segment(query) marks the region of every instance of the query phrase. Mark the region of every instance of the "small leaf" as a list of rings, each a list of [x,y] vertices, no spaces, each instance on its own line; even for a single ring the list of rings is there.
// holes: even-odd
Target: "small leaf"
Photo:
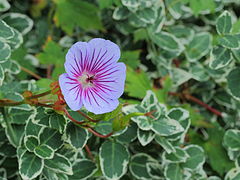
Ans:
[[[63,143],[62,138],[61,140],[62,135],[56,130],[48,128],[44,128],[40,135],[39,140],[40,140],[40,144],[43,144],[47,145],[55,151],[61,147]]]
[[[183,175],[182,170],[179,164],[172,163],[167,165],[164,173],[166,178],[168,179],[166,180],[183,180]]]
[[[54,17],[54,20],[57,26],[59,26],[68,34],[72,34],[75,27],[79,26],[80,27],[85,30],[103,30],[103,26],[100,19],[99,15],[99,9],[92,3],[86,2],[88,1],[76,0],[67,1],[69,0],[64,0],[58,1],[60,0],[53,0],[56,4],[56,9]],[[78,11],[80,7],[81,11]]]
[[[219,44],[226,48],[239,48],[239,35],[224,35],[224,36],[218,39]]]
[[[24,144],[28,151],[33,152],[35,148],[39,145],[39,142],[36,136],[28,135],[29,136],[25,136],[24,139]]]
[[[39,157],[42,159],[52,159],[54,155],[54,150],[50,147],[47,145],[43,144],[39,146],[38,146],[34,149],[34,153]]]
[[[0,40],[0,62],[4,62],[9,59],[9,58],[11,54],[11,50],[10,46],[6,43],[4,43],[4,42]]]
[[[173,163],[171,162],[175,163],[186,162],[189,157],[189,156],[185,150],[178,147],[175,148],[176,152],[173,152],[168,154],[165,152],[163,153],[163,157],[164,161],[170,162]]]
[[[215,70],[218,69],[222,68],[228,65],[232,60],[232,55],[230,50],[226,48],[224,48],[220,46],[217,46],[213,48],[210,55],[210,65],[209,63],[210,68],[215,69]]]
[[[240,77],[240,68],[236,68],[234,69],[229,73],[227,77],[228,87],[232,96],[237,99],[240,100],[240,87],[239,83]]]
[[[13,37],[14,35],[13,29],[2,20],[0,18],[0,37],[4,39],[9,39]]]
[[[33,26],[33,22],[29,17],[24,14],[16,13],[7,13],[0,17],[6,22],[6,23],[17,30],[24,35],[28,33],[32,28]]]
[[[6,11],[10,8],[10,4],[9,3],[7,0],[1,0],[0,3],[0,12],[2,12]]]
[[[167,139],[167,138],[164,137],[159,135],[156,135],[155,137],[155,141],[160,145],[161,145],[162,148],[168,153],[176,152],[175,148],[173,146]]]
[[[148,155],[143,153],[139,153],[132,156],[129,166],[130,166],[130,171],[133,176],[138,179],[142,179],[144,180],[151,179],[151,175],[149,173],[147,169],[147,163],[155,162],[157,160],[155,160],[150,156]]]
[[[86,145],[89,135],[88,131],[85,129],[77,126],[72,123],[68,123],[66,131],[67,139],[69,140],[67,140],[73,147],[77,149],[82,148]]]
[[[129,15],[130,14],[128,9],[124,7],[119,7],[115,8],[115,9],[113,13],[113,17],[112,15],[113,19],[118,20],[122,20],[127,19],[127,18]]]
[[[126,172],[129,159],[129,153],[125,146],[121,145],[121,144],[108,141],[105,141],[102,145],[100,149],[100,166],[104,176],[108,179],[118,179],[123,176]]]
[[[184,47],[183,46],[177,38],[173,35],[167,32],[164,32],[162,31],[151,35],[152,41],[157,45],[165,50],[172,52],[177,52],[177,54],[179,54],[183,51]]]
[[[229,34],[231,32],[232,28],[232,20],[231,15],[228,11],[224,11],[218,18],[216,22],[216,27],[218,34]]]
[[[146,8],[139,10],[135,13],[138,18],[142,21],[146,23],[152,24],[154,23],[156,19],[158,14],[157,15],[157,10],[155,10],[155,9],[151,7],[152,8]]]
[[[233,151],[237,151],[240,150],[240,131],[235,129],[233,129],[226,131],[226,132],[223,139],[224,145],[229,149]]]
[[[133,122],[129,125],[131,126],[128,126],[126,131],[122,134],[118,136],[117,135],[117,140],[123,143],[129,143],[133,141],[137,138],[137,130],[138,128],[135,122],[134,124]]]
[[[45,162],[45,166],[50,169],[58,173],[62,173],[66,174],[71,175],[73,174],[72,167],[72,166],[70,162],[67,158],[60,154],[56,153],[55,153],[54,157],[51,159],[47,159],[43,162]]]
[[[187,46],[185,50],[185,52],[187,59],[191,62],[195,62],[204,56],[208,53],[211,47],[212,36],[208,33],[202,32],[204,33],[200,33],[196,34],[192,40]]]
[[[178,121],[171,119],[165,116],[161,116],[160,118],[154,121],[153,120],[153,125],[151,129],[156,133],[162,136],[167,136],[175,134],[183,131],[184,130],[182,126],[180,125]]]
[[[38,157],[34,154],[27,151],[25,151],[21,156],[19,160],[19,172],[22,178],[25,179],[33,179],[40,175],[43,169],[44,164],[43,160]]]
[[[138,129],[137,134],[138,139],[142,146],[146,146],[148,144],[154,139],[155,135],[155,133],[151,131],[144,131],[140,129]]]
[[[198,169],[202,167],[205,161],[205,156],[204,151],[200,146],[194,145],[188,145],[190,146],[186,146],[184,149],[187,153],[189,156],[186,161],[183,165],[184,168],[189,168],[187,169],[193,170]]]
[[[90,178],[95,172],[96,174],[97,169],[98,169],[95,163],[87,159],[82,159],[78,161],[73,165],[73,175],[71,176],[69,176],[69,180],[84,180]]]

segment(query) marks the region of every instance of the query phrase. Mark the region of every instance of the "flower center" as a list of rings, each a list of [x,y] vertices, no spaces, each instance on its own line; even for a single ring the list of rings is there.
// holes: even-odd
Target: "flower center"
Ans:
[[[91,87],[95,85],[93,83],[94,79],[94,75],[91,75],[84,73],[78,78],[78,81],[82,84],[83,88],[87,87]]]

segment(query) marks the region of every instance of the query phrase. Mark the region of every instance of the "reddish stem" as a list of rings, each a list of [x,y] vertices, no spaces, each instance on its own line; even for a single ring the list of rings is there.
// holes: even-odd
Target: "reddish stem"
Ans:
[[[99,133],[90,128],[88,128],[88,132],[89,131],[96,136],[102,138],[107,138],[109,137],[114,133],[112,132],[106,135],[99,134]]]
[[[187,94],[186,96],[185,94],[186,99],[190,100],[202,106],[211,112],[218,116],[222,117],[222,113],[214,108],[210,106],[202,101],[198,99],[197,98]]]
[[[39,80],[40,79],[41,79],[43,78],[30,70],[24,67],[20,66],[21,70],[29,74]]]
[[[79,122],[81,121],[78,121],[73,118],[72,117],[65,108],[64,111],[67,117],[72,121],[77,124],[81,124],[80,125],[84,123],[85,123],[85,121]]]
[[[45,96],[51,93],[51,90],[47,91],[46,92],[35,95],[25,98],[27,99],[34,99]]]
[[[222,113],[214,108],[212,107],[200,100],[195,97],[191,96],[193,95],[187,94],[183,94],[183,95],[179,93],[172,92],[168,92],[169,96],[170,95],[181,97],[194,102],[200,105],[211,112],[218,116],[222,117]]]
[[[50,79],[51,79],[51,77],[52,65],[48,65],[47,68],[47,78]]]
[[[90,149],[88,145],[86,143],[85,148],[85,149],[89,157],[93,162],[94,160],[94,158]]]
[[[78,113],[87,119],[92,122],[96,122],[95,123],[100,121],[96,120],[94,120],[79,110],[78,112],[77,110]]]

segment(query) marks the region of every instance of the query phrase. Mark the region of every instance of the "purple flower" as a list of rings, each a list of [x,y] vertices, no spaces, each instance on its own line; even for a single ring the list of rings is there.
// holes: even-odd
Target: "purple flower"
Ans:
[[[73,45],[69,50],[66,56],[66,60],[64,65],[67,73],[60,75],[59,80],[60,87],[65,100],[67,104],[72,110],[77,111],[84,105],[87,110],[96,114],[100,114],[110,112],[114,110],[119,104],[118,98],[123,94],[124,89],[124,85],[126,77],[126,66],[122,63],[117,63],[120,57],[120,50],[118,46],[114,43],[108,40],[101,39],[99,38],[95,38],[88,42],[78,42]]]

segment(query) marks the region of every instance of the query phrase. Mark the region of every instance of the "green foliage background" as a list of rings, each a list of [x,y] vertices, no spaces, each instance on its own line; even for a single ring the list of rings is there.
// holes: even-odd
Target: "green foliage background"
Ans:
[[[127,76],[124,94],[120,100],[124,105],[112,113],[97,116],[88,113],[88,115],[102,121],[90,124],[101,134],[107,134],[114,131],[114,135],[106,139],[96,137],[83,128],[74,124],[66,117],[48,108],[36,107],[25,104],[13,107],[0,107],[0,179],[34,179],[49,180],[100,179],[181,180],[240,180],[240,65],[240,0],[38,0],[34,1],[20,0],[0,0],[0,99],[23,100],[23,92],[27,90],[37,94],[49,90],[49,86],[64,70],[65,54],[75,41],[87,41],[96,37],[108,39],[118,44],[121,49],[121,61],[127,65]],[[85,119],[75,112],[69,112],[76,120],[81,121]],[[152,112],[151,116],[133,116],[134,113],[147,113]],[[56,96],[49,96],[44,100],[56,100]],[[131,119],[124,127],[120,127],[122,121],[127,121]],[[92,153],[90,157],[88,147]]]

